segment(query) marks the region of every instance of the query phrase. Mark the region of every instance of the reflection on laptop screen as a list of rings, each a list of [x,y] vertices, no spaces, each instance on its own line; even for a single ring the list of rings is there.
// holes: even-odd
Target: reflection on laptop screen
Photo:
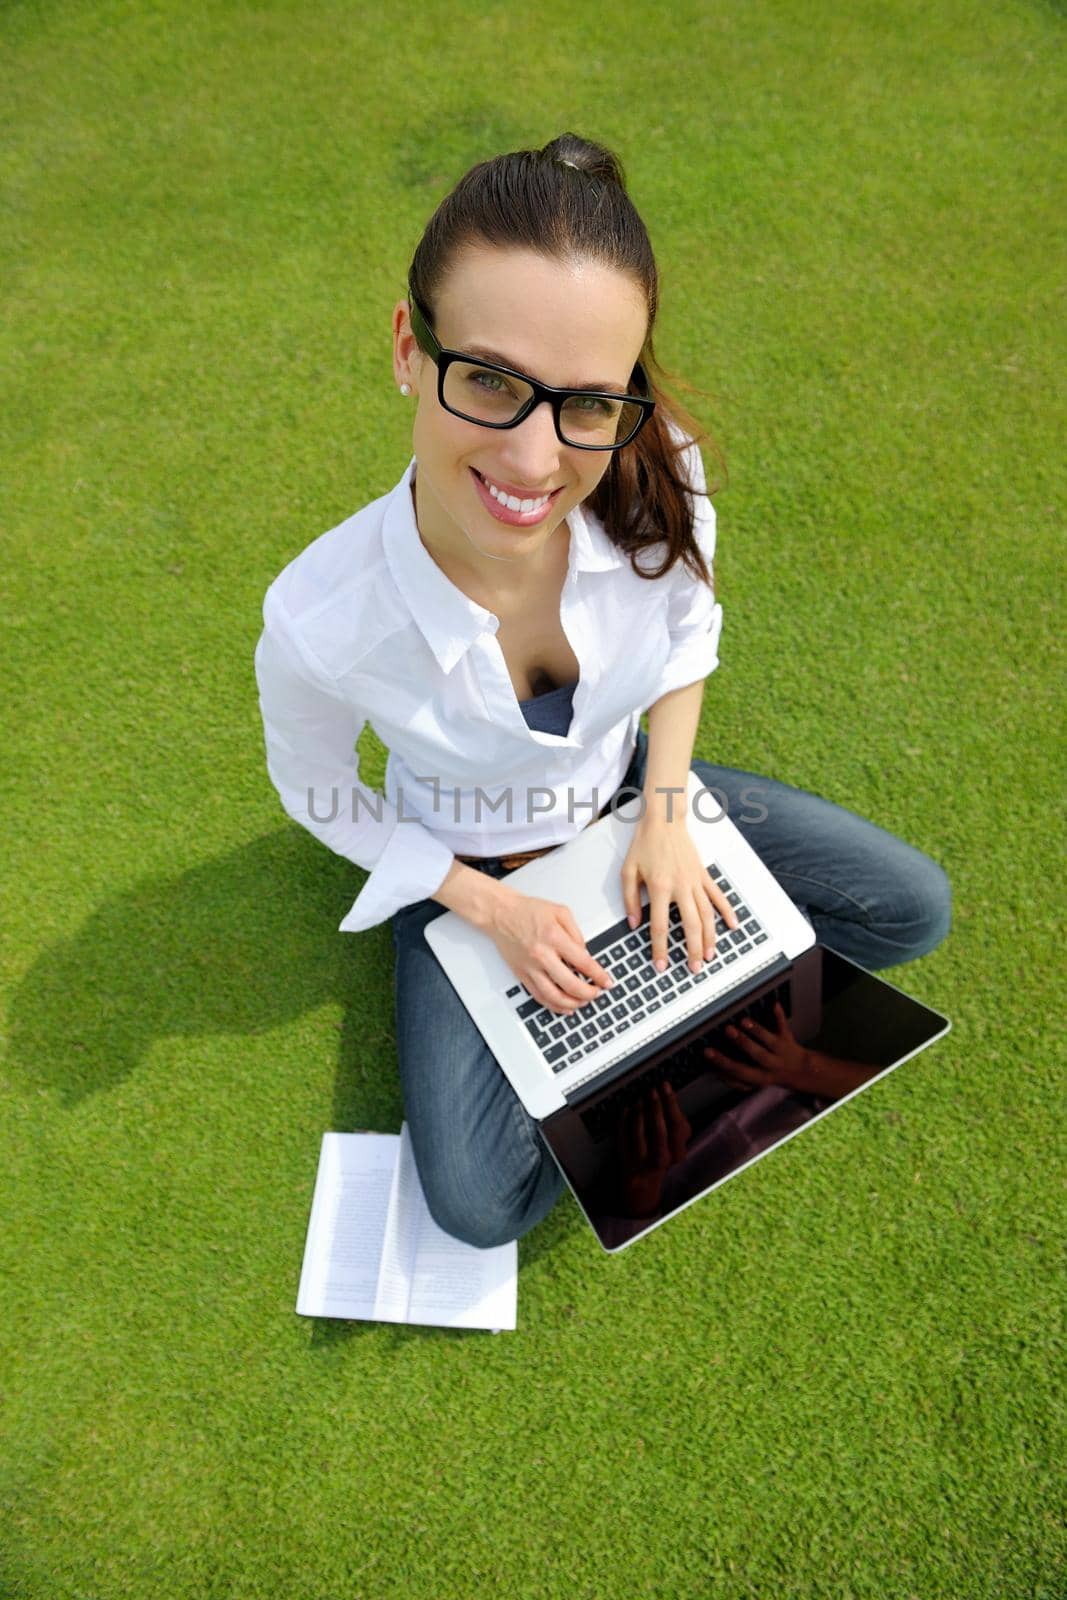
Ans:
[[[605,1250],[617,1250],[716,1187],[943,1034],[948,1020],[835,952],[818,944],[798,960],[788,978],[731,1018],[732,1024],[753,1023],[740,1031],[753,1041],[754,1055],[720,1026],[692,1035],[612,1085],[599,1100],[559,1111],[542,1123],[542,1132]],[[801,1017],[808,1019],[798,1038],[792,1026]]]

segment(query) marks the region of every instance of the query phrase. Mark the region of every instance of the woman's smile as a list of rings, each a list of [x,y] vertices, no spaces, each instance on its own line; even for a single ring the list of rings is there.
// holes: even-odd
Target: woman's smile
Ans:
[[[520,495],[513,486],[505,486],[470,468],[477,492],[482,503],[495,519],[509,525],[527,528],[540,524],[550,513],[563,487],[536,496],[529,493]]]

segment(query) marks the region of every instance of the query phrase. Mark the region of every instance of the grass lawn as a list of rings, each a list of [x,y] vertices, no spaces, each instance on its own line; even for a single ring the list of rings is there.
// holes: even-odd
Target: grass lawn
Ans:
[[[206,4],[201,0],[9,0],[0,13],[0,525],[3,531],[2,1283],[0,1330],[0,1593],[5,1599],[554,1600],[1056,1600],[1064,1593],[1062,1195],[1062,620],[1065,118],[1063,9],[1047,0],[615,4]],[[520,1244],[519,1330],[501,1337],[297,1318],[296,1289],[322,1131],[400,1127],[389,928],[336,933],[364,876],[286,819],[267,776],[252,662],[266,585],[298,550],[396,482],[410,455],[410,413],[391,380],[389,319],[424,221],[468,164],[572,128],[619,150],[664,278],[658,353],[706,394],[692,404],[725,452],[716,579],[725,614],[721,667],[709,680],[695,754],[822,792],[928,851],[954,883],[954,931],[936,953],[887,976],[953,1019],[948,1038],[619,1258],[603,1255],[569,1197]],[[367,741],[365,770],[380,780],[383,752]]]

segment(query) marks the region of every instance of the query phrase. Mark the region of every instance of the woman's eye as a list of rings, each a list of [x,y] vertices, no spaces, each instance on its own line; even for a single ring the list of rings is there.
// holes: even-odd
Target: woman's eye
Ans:
[[[595,396],[586,395],[573,397],[570,404],[590,415],[613,415],[618,408],[614,403]]]
[[[474,385],[492,393],[499,393],[508,386],[500,374],[484,371],[476,371],[469,374],[469,381]]]

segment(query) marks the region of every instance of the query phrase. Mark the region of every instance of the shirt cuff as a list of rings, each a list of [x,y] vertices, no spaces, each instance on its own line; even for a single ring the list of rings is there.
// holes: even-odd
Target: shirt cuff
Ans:
[[[455,858],[453,851],[420,823],[404,818],[396,823],[384,848],[351,908],[339,925],[340,932],[358,932],[377,925],[390,917],[400,908],[432,896],[441,885]]]

